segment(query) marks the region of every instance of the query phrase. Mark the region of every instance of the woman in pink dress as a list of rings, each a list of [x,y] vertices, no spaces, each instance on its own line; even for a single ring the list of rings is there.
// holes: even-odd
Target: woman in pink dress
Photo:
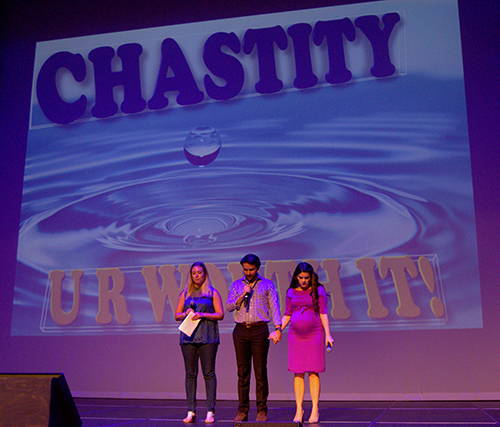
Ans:
[[[290,323],[290,331],[288,335],[288,370],[294,373],[294,387],[296,403],[296,413],[293,422],[302,422],[304,411],[302,406],[304,397],[305,385],[305,374],[308,373],[312,407],[309,423],[317,423],[319,419],[319,408],[320,382],[319,373],[325,371],[325,346],[331,346],[335,340],[331,337],[327,308],[327,297],[325,289],[318,281],[318,277],[311,265],[305,262],[298,264],[294,272],[286,297],[286,309],[282,321],[282,330]]]

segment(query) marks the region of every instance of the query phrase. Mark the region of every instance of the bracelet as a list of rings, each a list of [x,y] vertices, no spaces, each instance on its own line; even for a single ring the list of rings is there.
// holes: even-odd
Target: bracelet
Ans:
[[[275,326],[275,331],[279,331],[282,332],[282,330],[281,326],[277,326],[276,328]]]

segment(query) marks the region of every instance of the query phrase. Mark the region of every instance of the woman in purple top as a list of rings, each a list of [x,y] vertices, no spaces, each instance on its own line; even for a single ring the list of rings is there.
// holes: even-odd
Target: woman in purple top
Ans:
[[[288,335],[288,370],[294,373],[294,387],[296,403],[296,413],[293,422],[302,422],[304,411],[302,407],[304,396],[305,384],[304,380],[305,374],[309,373],[309,381],[312,404],[312,411],[308,423],[317,423],[319,419],[319,408],[320,382],[319,373],[325,371],[325,345],[332,345],[334,340],[331,335],[327,313],[327,298],[325,289],[318,281],[317,275],[310,264],[303,262],[298,264],[294,272],[286,297],[286,307],[285,314],[282,319],[282,330],[290,323],[290,331]]]

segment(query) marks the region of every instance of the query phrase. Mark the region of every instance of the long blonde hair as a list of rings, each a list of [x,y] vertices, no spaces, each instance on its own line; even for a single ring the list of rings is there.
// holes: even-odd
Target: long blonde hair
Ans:
[[[184,290],[186,298],[193,294],[196,290],[196,286],[192,278],[192,271],[194,267],[201,267],[205,275],[205,279],[200,288],[200,295],[211,297],[213,294],[213,288],[210,281],[208,271],[204,263],[202,262],[196,262],[191,265],[189,272],[189,276]]]

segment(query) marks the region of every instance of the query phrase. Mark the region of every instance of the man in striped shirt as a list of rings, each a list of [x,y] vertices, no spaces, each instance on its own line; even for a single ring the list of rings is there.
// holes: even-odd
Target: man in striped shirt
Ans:
[[[226,307],[229,312],[233,312],[236,325],[232,335],[235,349],[238,373],[238,392],[239,402],[238,413],[234,421],[247,421],[250,403],[249,398],[252,357],[254,366],[254,373],[256,381],[257,421],[267,421],[267,400],[269,392],[267,373],[267,358],[271,338],[275,344],[281,339],[281,318],[278,298],[273,282],[259,275],[258,271],[261,264],[260,260],[255,254],[246,254],[239,263],[242,265],[244,277],[233,282],[227,301]],[[269,333],[268,322],[273,322],[275,332]]]

